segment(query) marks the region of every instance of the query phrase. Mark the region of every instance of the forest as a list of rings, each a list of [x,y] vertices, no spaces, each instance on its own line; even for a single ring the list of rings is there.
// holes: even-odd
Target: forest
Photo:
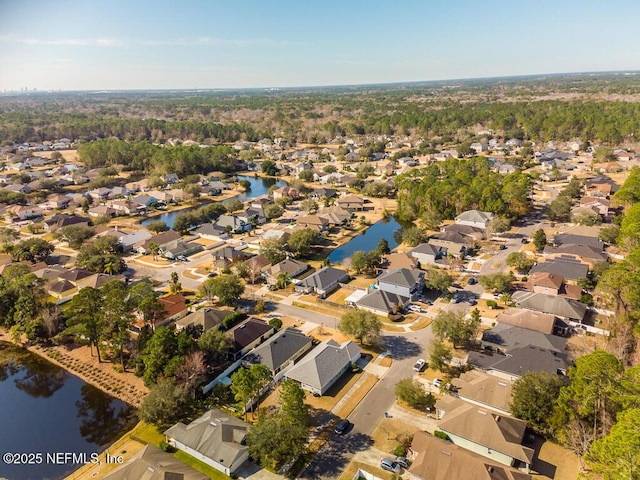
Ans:
[[[104,138],[162,143],[171,138],[189,139],[206,144],[226,143],[241,140],[256,141],[264,137],[280,136],[294,142],[324,143],[338,136],[373,135],[415,135],[430,139],[437,138],[461,141],[478,129],[492,130],[506,137],[518,137],[533,141],[566,140],[579,138],[587,142],[615,144],[640,136],[640,80],[636,76],[604,75],[595,76],[521,77],[516,78],[369,86],[307,89],[285,89],[279,92],[254,90],[215,92],[64,93],[36,94],[18,96],[0,95],[0,137],[4,143],[33,142],[65,137],[84,142]]]

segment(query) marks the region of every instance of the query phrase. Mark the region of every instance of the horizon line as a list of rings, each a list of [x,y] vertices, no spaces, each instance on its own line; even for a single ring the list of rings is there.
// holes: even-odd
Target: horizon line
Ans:
[[[429,83],[461,82],[509,79],[519,79],[535,77],[601,75],[640,74],[640,70],[630,70],[612,70],[596,71],[535,73],[512,75],[501,75],[482,77],[464,77],[435,80],[418,80],[387,82],[327,84],[289,86],[264,86],[242,87],[205,87],[131,88],[110,89],[94,88],[67,90],[57,89],[39,89],[35,87],[31,90],[0,90],[0,95],[17,94],[68,93],[102,93],[143,92],[212,92],[253,91],[257,90],[270,91],[305,89],[321,89],[367,87],[377,87],[424,84]]]

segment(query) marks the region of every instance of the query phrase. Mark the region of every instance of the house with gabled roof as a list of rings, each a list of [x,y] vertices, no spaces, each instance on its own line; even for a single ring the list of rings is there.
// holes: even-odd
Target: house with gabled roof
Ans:
[[[550,259],[545,259],[545,261],[536,263],[530,271],[530,274],[541,272],[551,273],[563,276],[565,280],[569,280],[576,282],[578,279],[587,277],[589,269],[589,265],[582,263],[573,257],[567,257],[561,256]]]
[[[283,273],[288,274],[292,279],[306,271],[310,267],[305,263],[291,258],[287,258],[272,266],[265,271],[263,275],[268,285],[275,285],[279,275]]]
[[[531,476],[516,469],[507,467],[474,452],[421,431],[417,431],[414,435],[409,455],[413,461],[408,471],[410,480],[450,480],[454,479],[475,480],[532,480]]]
[[[361,355],[361,348],[352,341],[348,341],[341,344],[331,339],[319,344],[301,360],[287,371],[286,377],[300,383],[301,388],[318,395],[324,395],[329,389],[346,371],[350,369],[352,364],[357,362]]]
[[[561,326],[559,320],[554,315],[525,309],[511,308],[501,313],[496,317],[496,321],[500,324],[505,324],[528,329],[547,334],[561,333],[560,329],[562,325],[567,328],[563,321]]]
[[[350,212],[361,211],[365,209],[365,199],[357,195],[347,195],[336,199],[335,204],[336,205]]]
[[[228,333],[231,339],[232,349],[229,353],[229,357],[234,361],[240,358],[258,345],[259,345],[275,333],[275,328],[260,319],[254,318],[248,318],[230,330]]]
[[[360,309],[368,311],[378,315],[385,316],[391,313],[397,313],[407,307],[411,301],[410,297],[401,295],[383,290],[375,289],[360,298],[353,303]]]
[[[438,261],[447,256],[447,251],[444,247],[427,243],[422,243],[411,250],[409,254],[418,261],[421,267],[428,265],[436,265]]]
[[[461,374],[459,378],[452,379],[451,383],[455,390],[455,395],[459,398],[469,403],[493,410],[504,415],[510,415],[510,406],[512,395],[513,383],[479,370],[470,370]]]
[[[232,312],[225,310],[216,309],[209,307],[205,307],[188,314],[176,321],[176,329],[179,331],[191,326],[192,327],[201,327],[203,333],[211,329],[217,329],[221,325],[224,318]]]
[[[248,459],[249,453],[245,440],[251,426],[239,419],[216,409],[211,409],[188,425],[179,422],[164,432],[169,444],[183,451],[227,475],[231,475]]]
[[[322,298],[326,297],[330,293],[339,287],[339,283],[347,280],[348,276],[347,272],[333,267],[325,267],[320,270],[307,277],[298,283],[295,287],[296,292],[305,293],[315,293]]]
[[[445,412],[444,417],[438,426],[439,430],[444,432],[454,444],[506,466],[516,466],[522,463],[529,469],[534,457],[534,450],[522,445],[527,425],[524,421],[496,413],[450,396],[446,396],[436,402],[436,408]]]
[[[125,463],[103,477],[103,480],[130,480],[134,479],[155,480],[207,480],[209,477],[187,465],[172,455],[151,444],[147,444],[144,448],[134,455]]]
[[[550,374],[565,375],[572,364],[568,353],[555,351],[531,345],[527,345],[510,350],[507,355],[495,354],[473,351],[469,352],[467,363],[473,367],[509,381],[515,381],[530,372],[546,372]]]
[[[417,270],[413,270],[405,268],[398,268],[381,274],[377,279],[378,289],[414,300],[420,296],[424,287],[424,272]]]
[[[579,301],[569,298],[526,291],[517,291],[512,294],[512,298],[518,308],[524,308],[540,312],[551,314],[564,319],[580,322],[584,319],[587,311],[587,306]]]
[[[532,330],[510,325],[498,323],[490,329],[483,331],[481,341],[481,348],[507,355],[511,350],[529,345],[553,351],[560,352],[566,351],[567,345],[567,338],[549,334],[545,334]]]
[[[493,218],[493,213],[489,212],[485,212],[477,210],[470,210],[462,213],[455,218],[455,224],[465,225],[482,229],[486,229],[488,224]]]
[[[276,333],[265,342],[248,353],[242,360],[248,364],[261,364],[267,366],[274,375],[292,364],[309,351],[312,347],[312,339],[308,337],[298,330],[291,328],[286,328]]]

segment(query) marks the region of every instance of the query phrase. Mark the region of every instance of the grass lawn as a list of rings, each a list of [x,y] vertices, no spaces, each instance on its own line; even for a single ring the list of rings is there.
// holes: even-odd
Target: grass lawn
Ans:
[[[296,301],[292,302],[293,307],[294,306],[312,311],[339,318],[344,314],[340,311],[338,311],[337,307],[327,306],[327,308],[322,308],[318,306],[305,303],[295,302]],[[332,311],[331,308],[335,308]]]
[[[338,417],[343,418],[348,417],[367,394],[376,384],[378,380],[375,376],[368,373],[364,373],[363,381],[358,388],[348,400],[335,412]]]
[[[401,435],[411,436],[415,433],[416,429],[415,425],[409,425],[396,419],[388,418],[384,418],[380,423],[376,429],[372,432],[373,445],[378,449],[390,453],[398,444],[397,438]],[[419,414],[424,415],[421,412]]]
[[[137,438],[153,445],[158,446],[160,442],[165,440],[165,436],[160,432],[158,430],[154,425],[143,422],[139,422],[134,429],[130,432],[130,436]]]
[[[352,480],[360,469],[374,475],[378,478],[385,480],[391,480],[397,478],[391,472],[387,472],[377,467],[367,464],[360,462],[351,462],[339,478],[339,480]]]
[[[206,475],[210,478],[214,480],[219,479],[223,480],[227,480],[231,477],[226,476],[226,475],[201,461],[184,452],[179,450],[173,456],[188,465]]]
[[[425,328],[431,324],[432,320],[433,319],[427,316],[423,316],[420,321],[410,326],[410,330],[415,331]]]

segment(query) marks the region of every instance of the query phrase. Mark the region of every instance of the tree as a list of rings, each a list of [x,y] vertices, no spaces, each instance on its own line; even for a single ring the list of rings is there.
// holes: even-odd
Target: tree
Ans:
[[[251,189],[251,183],[249,180],[243,179],[241,180],[239,180],[238,183],[245,192],[250,191]]]
[[[318,210],[318,205],[313,199],[309,198],[307,198],[300,203],[300,207],[304,212],[308,214]]]
[[[296,381],[290,379],[286,379],[280,384],[279,393],[281,408],[280,414],[289,425],[300,424],[307,426],[309,418],[309,406],[304,403],[305,395],[304,391]]]
[[[453,284],[453,279],[449,273],[442,269],[429,269],[428,272],[428,284],[430,288],[439,291],[445,291]]]
[[[175,373],[175,376],[188,391],[192,391],[195,400],[196,388],[205,377],[207,371],[205,361],[205,357],[203,351],[192,351],[184,359],[183,363],[178,367]]]
[[[152,259],[155,261],[157,258],[160,248],[158,244],[154,242],[150,242],[148,246],[151,256],[152,254]]]
[[[435,397],[429,393],[427,394],[419,381],[410,378],[406,378],[401,380],[396,384],[395,391],[397,398],[414,408],[425,411],[434,406],[436,401]]]
[[[204,332],[198,340],[198,347],[204,352],[209,365],[217,365],[221,364],[225,361],[227,354],[231,348],[231,342],[228,336],[223,331],[213,328]]]
[[[532,241],[535,247],[538,252],[542,251],[547,244],[547,237],[545,232],[543,229],[539,229],[534,232],[534,233],[532,237]]]
[[[247,443],[251,457],[259,460],[261,465],[274,471],[278,471],[283,465],[292,463],[306,452],[309,432],[305,424],[299,423],[289,424],[286,416],[278,414],[271,416],[262,413],[257,423],[252,427],[247,436]]]
[[[304,229],[298,230],[292,233],[288,241],[288,248],[295,256],[304,257],[308,255],[313,251],[313,246],[318,242],[318,234],[313,230],[305,227]]]
[[[441,341],[432,341],[430,348],[429,363],[432,368],[438,370],[443,371],[453,357],[451,350]]]
[[[95,230],[91,227],[74,225],[70,225],[61,228],[55,231],[54,236],[57,240],[66,241],[71,248],[77,249],[82,245],[84,241],[90,238],[95,234]]]
[[[238,276],[233,274],[225,274],[209,279],[204,282],[209,284],[209,288],[213,296],[217,297],[220,305],[233,305],[241,296],[244,293],[245,289],[244,285]]]
[[[287,255],[284,242],[280,239],[274,239],[266,239],[261,241],[260,248],[260,253],[269,259],[272,265],[280,262],[285,259]]]
[[[366,255],[365,251],[355,251],[350,258],[350,265],[354,272],[359,275],[365,270],[367,262]]]
[[[605,480],[640,479],[640,409],[634,408],[620,413],[615,424],[608,435],[601,439],[594,441],[587,455],[587,459],[595,472],[601,474]]]
[[[179,293],[182,289],[181,282],[180,284],[178,273],[174,271],[170,273],[169,289],[169,293],[174,294]]]
[[[93,347],[95,346],[99,362],[101,362],[100,345],[100,340],[102,332],[102,313],[101,313],[103,298],[101,290],[90,287],[84,287],[67,303],[65,310],[67,321],[67,332],[77,336],[81,336],[85,338],[89,341],[91,355],[93,355]]]
[[[517,380],[513,385],[510,409],[514,416],[524,421],[537,432],[548,437],[552,431],[550,420],[561,389],[566,383],[564,378],[558,375],[545,372],[528,372]]]
[[[613,224],[611,225],[605,226],[601,228],[599,234],[599,238],[606,243],[613,245],[617,243],[617,240],[620,234],[620,226]]]
[[[352,310],[342,316],[337,328],[343,333],[350,335],[356,338],[361,345],[365,340],[370,344],[376,344],[380,341],[381,322],[373,313],[362,310]]]
[[[314,176],[312,171],[310,170],[303,170],[298,174],[298,178],[301,180],[306,181],[313,181]]]
[[[278,218],[282,216],[284,212],[284,208],[277,204],[269,204],[264,206],[264,214],[267,219],[270,220]]]
[[[571,199],[565,196],[559,196],[549,204],[548,209],[548,214],[551,219],[557,221],[564,221],[569,220],[570,212],[572,204]]]
[[[474,339],[477,335],[480,324],[479,318],[472,316],[467,319],[464,312],[442,311],[433,319],[432,327],[434,334],[441,340],[447,339],[452,342],[454,347],[467,343]]]
[[[276,280],[275,287],[280,290],[285,289],[292,279],[291,280],[291,275],[285,272],[280,272]]]
[[[45,261],[54,250],[54,246],[50,243],[40,238],[34,237],[36,238],[30,238],[19,243],[13,246],[10,253],[15,261],[29,261],[33,263]]]
[[[228,213],[231,213],[241,210],[244,206],[242,202],[236,198],[230,198],[224,203],[225,209],[226,209]]]
[[[234,395],[235,399],[241,403],[243,410],[246,414],[248,404],[251,400],[251,411],[253,412],[255,402],[254,399],[269,382],[271,379],[271,373],[268,367],[262,364],[253,364],[249,369],[241,368],[232,374],[231,379],[231,389]]]
[[[143,356],[143,360],[145,368],[143,377],[146,385],[150,385],[156,382],[158,378],[165,370],[170,361],[175,357],[178,351],[177,340],[173,330],[165,326],[161,326],[156,329],[151,338],[146,345],[145,352]]]
[[[139,418],[144,421],[163,429],[175,423],[183,418],[188,407],[188,397],[184,387],[175,385],[172,379],[163,377],[159,379],[157,383],[150,388],[150,392],[144,399],[142,405],[138,411]]]
[[[381,238],[377,245],[375,250],[381,254],[379,255],[385,255],[390,253],[389,243],[388,242],[385,238]]]
[[[214,289],[215,282],[213,282],[214,278],[207,278],[204,282],[203,281],[198,289],[198,293],[201,297],[206,298],[209,303],[212,304],[214,300],[215,296]]]
[[[524,274],[528,273],[530,269],[534,266],[535,260],[530,258],[523,252],[512,252],[506,257],[506,262],[509,267],[513,268],[520,273]]]
[[[266,160],[262,163],[261,172],[269,176],[277,176],[279,172],[279,170],[275,162],[271,160]]]
[[[163,221],[157,221],[159,220],[150,222],[146,225],[146,229],[156,234],[169,230],[169,226]]]
[[[511,220],[503,215],[496,215],[488,224],[488,228],[489,232],[502,233],[509,231],[511,228]]]
[[[404,243],[411,247],[414,247],[426,241],[427,237],[426,233],[422,229],[418,227],[413,226],[411,227],[403,228],[401,232],[401,237],[402,243]]]
[[[102,315],[102,322],[103,328],[101,338],[111,351],[113,357],[120,357],[122,370],[125,371],[124,352],[130,340],[129,328],[132,322],[132,317],[130,308],[127,301],[128,292],[124,282],[117,280],[113,280],[105,284],[101,289],[103,294]]]
[[[487,290],[491,290],[495,293],[501,293],[510,292],[513,288],[513,283],[515,279],[512,273],[508,272],[509,273],[499,273],[481,276],[479,277],[479,281],[482,286]]]

